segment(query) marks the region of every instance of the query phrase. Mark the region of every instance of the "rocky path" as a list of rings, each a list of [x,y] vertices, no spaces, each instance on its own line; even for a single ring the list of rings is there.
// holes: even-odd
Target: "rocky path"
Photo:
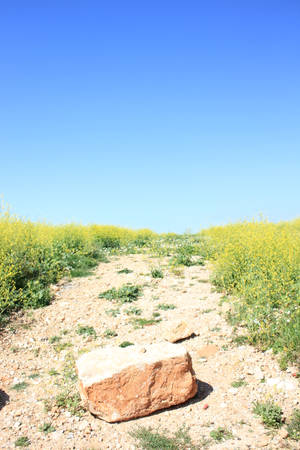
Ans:
[[[158,260],[147,255],[112,256],[110,263],[101,263],[92,276],[74,279],[54,288],[56,298],[51,305],[45,308],[28,312],[18,319],[1,335],[0,402],[0,449],[13,449],[17,443],[25,444],[27,436],[30,449],[138,449],[136,441],[128,434],[138,426],[150,426],[155,430],[166,430],[170,435],[184,425],[188,426],[191,438],[198,448],[223,449],[275,449],[279,448],[294,449],[300,448],[298,443],[287,438],[284,429],[271,431],[264,427],[259,418],[255,417],[252,411],[254,400],[265,401],[272,398],[282,407],[285,416],[289,416],[293,408],[299,407],[300,399],[299,379],[292,377],[293,367],[282,373],[271,352],[262,353],[247,345],[238,345],[232,342],[232,329],[223,318],[229,303],[219,302],[222,296],[214,292],[209,282],[209,272],[207,268],[196,266],[183,268],[183,273],[175,274],[169,269],[167,258]],[[170,331],[178,319],[185,322],[194,330],[194,336],[182,342],[191,355],[196,376],[201,381],[198,395],[186,404],[156,413],[147,417],[122,423],[110,424],[95,418],[80,408],[74,376],[74,359],[83,352],[101,345],[119,345],[125,341],[142,344],[160,342],[166,332]],[[143,295],[134,303],[120,305],[98,297],[100,293],[112,287],[118,288],[126,283],[131,283],[143,286]],[[163,267],[164,279],[151,278],[151,268],[159,264]],[[220,427],[225,430],[224,435],[229,439],[219,442],[209,434]],[[143,326],[141,318],[158,320],[156,324]],[[124,268],[130,269],[130,273],[117,273]],[[175,309],[166,309],[166,304],[174,305]]]

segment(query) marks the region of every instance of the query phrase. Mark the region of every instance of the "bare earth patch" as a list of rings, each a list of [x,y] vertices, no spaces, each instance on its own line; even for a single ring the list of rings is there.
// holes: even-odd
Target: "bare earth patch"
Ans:
[[[255,449],[300,448],[299,444],[286,438],[282,430],[269,431],[252,412],[254,401],[271,398],[281,406],[286,417],[290,416],[292,411],[300,402],[299,381],[292,376],[292,369],[282,372],[271,352],[263,353],[246,344],[238,346],[232,342],[232,328],[224,321],[224,314],[227,304],[219,305],[221,295],[214,292],[209,282],[209,271],[206,267],[194,266],[184,268],[184,277],[174,275],[168,268],[168,259],[159,260],[164,272],[164,278],[151,278],[151,268],[158,262],[149,255],[112,256],[110,263],[101,263],[91,277],[74,279],[54,288],[56,298],[50,306],[26,313],[13,321],[1,336],[0,401],[0,449],[13,449],[18,438],[25,436],[30,440],[29,449],[136,449],[136,443],[129,433],[138,426],[151,426],[154,430],[165,429],[171,434],[177,431],[180,426],[185,425],[190,428],[190,435],[195,445],[202,449],[206,437],[208,449]],[[142,418],[126,422],[110,424],[96,418],[81,408],[74,371],[74,359],[84,352],[100,346],[110,345],[147,344],[161,342],[166,332],[178,321],[185,321],[195,332],[190,338],[181,341],[191,356],[198,383],[198,393],[195,398],[182,405],[164,410]],[[142,295],[133,303],[123,303],[99,298],[99,294],[114,287],[118,288],[127,283],[142,286]],[[211,438],[210,433],[220,427],[224,428],[232,434],[231,438],[219,443]],[[119,273],[124,267],[133,271]],[[168,309],[165,304],[175,305]]]

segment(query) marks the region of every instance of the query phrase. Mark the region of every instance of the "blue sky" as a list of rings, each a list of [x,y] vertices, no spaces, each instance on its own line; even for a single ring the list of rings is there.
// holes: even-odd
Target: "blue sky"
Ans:
[[[61,223],[71,222],[113,224],[135,228],[148,227],[158,231],[195,231],[211,225],[231,222],[264,214],[271,220],[287,220],[299,216],[300,178],[300,3],[296,0],[277,0],[143,1],[16,1],[12,0],[0,4],[0,152],[1,156],[0,193],[15,212],[30,219]]]

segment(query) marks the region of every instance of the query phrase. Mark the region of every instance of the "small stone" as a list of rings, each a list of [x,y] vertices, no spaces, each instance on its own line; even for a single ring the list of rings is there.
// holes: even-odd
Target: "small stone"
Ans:
[[[191,337],[194,333],[194,332],[187,323],[182,321],[177,321],[179,322],[175,322],[168,327],[163,334],[164,339],[172,343]]]
[[[288,431],[286,429],[283,429],[279,430],[278,434],[281,439],[286,439],[289,435]]]
[[[262,448],[268,446],[270,442],[270,438],[268,436],[264,436],[257,440],[257,442],[258,448]]]
[[[84,420],[83,421],[79,423],[78,428],[81,431],[85,430],[88,427],[89,423],[88,421]]]

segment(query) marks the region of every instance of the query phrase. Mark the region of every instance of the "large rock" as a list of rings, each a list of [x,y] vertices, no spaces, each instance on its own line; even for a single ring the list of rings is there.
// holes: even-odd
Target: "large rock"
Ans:
[[[108,422],[117,422],[148,415],[155,411],[185,402],[197,393],[197,384],[190,356],[182,345],[177,345],[163,342],[158,344],[154,344],[144,347],[136,345],[125,348],[113,347],[100,348],[84,354],[76,361],[76,367],[79,379],[79,389],[82,398],[91,412]]]

